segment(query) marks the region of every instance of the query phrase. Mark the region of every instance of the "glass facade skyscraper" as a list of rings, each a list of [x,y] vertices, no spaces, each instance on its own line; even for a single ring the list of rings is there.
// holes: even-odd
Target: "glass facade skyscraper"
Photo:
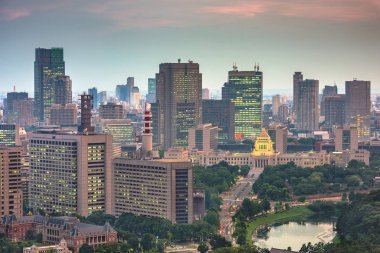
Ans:
[[[56,77],[61,75],[65,75],[65,63],[63,57],[63,48],[54,48],[48,49],[40,48],[36,48],[35,52],[34,73],[34,85],[35,111],[35,116],[41,121],[50,116],[50,109],[51,105],[55,103],[55,86],[54,82]]]
[[[239,71],[236,69],[229,72],[229,79],[222,89],[222,99],[232,101],[235,105],[235,138],[240,139],[253,138],[251,137],[256,136],[261,132],[262,122],[262,109],[263,87],[263,73],[257,69],[254,71]]]

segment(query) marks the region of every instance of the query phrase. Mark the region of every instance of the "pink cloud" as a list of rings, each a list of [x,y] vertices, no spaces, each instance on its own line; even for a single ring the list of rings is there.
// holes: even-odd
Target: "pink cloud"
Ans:
[[[235,15],[237,15],[243,17],[253,17],[257,14],[259,13],[263,13],[265,11],[265,7],[263,4],[259,4],[251,3],[252,4],[246,3],[248,4],[234,5],[214,6],[207,6],[202,9],[203,12],[213,14]]]
[[[30,15],[30,12],[25,10],[9,9],[0,9],[0,20],[8,21],[12,21],[20,18],[25,17]]]

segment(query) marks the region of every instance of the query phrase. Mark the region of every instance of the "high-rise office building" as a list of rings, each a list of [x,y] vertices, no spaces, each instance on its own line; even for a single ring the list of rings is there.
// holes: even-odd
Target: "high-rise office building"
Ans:
[[[340,95],[330,96],[328,96],[324,97],[324,103],[323,103],[325,114],[325,121],[324,126],[326,127],[339,126],[343,126],[345,123],[345,95],[341,94]],[[322,107],[322,102],[321,105]]]
[[[92,104],[93,104],[92,108],[93,106],[93,109],[97,110],[99,105],[98,98],[97,88],[95,87],[88,89],[88,95],[91,95],[93,99],[92,102],[93,100]]]
[[[30,189],[29,206],[36,209],[40,208],[49,213],[57,212],[68,215],[77,213],[82,216],[86,216],[95,211],[103,211],[110,214],[112,201],[111,189],[112,173],[111,169],[112,151],[112,136],[101,134],[73,134],[72,132],[54,131],[40,131],[32,134],[30,140],[29,146],[31,175],[30,178]]]
[[[279,108],[281,104],[280,99],[281,101],[281,99],[280,95],[276,95],[272,96],[272,108],[273,116],[277,117],[278,116]]]
[[[235,138],[239,139],[246,138],[251,138],[252,136],[256,136],[261,132],[262,122],[262,109],[263,87],[263,74],[256,65],[254,71],[238,71],[236,66],[234,66],[234,70],[228,72],[228,77],[229,79],[222,89],[222,99],[232,101],[235,105]]]
[[[264,104],[263,109],[262,118],[262,122],[263,128],[267,128],[272,124],[274,120],[273,119],[273,115],[272,104]]]
[[[99,108],[99,115],[101,119],[123,119],[123,106],[120,104],[110,103],[106,103],[108,104],[100,105]]]
[[[77,105],[75,104],[66,104],[64,105],[60,104],[53,104],[51,108],[50,115],[50,122],[48,122],[52,125],[65,126],[77,126],[78,122],[78,112]]]
[[[234,103],[228,100],[202,100],[202,118],[203,124],[211,123],[213,125],[218,126],[219,130],[218,135],[218,141],[220,144],[233,143],[235,140],[234,135],[235,137],[235,123],[234,125],[235,117],[235,108]]]
[[[335,141],[335,151],[340,152],[346,150],[358,150],[358,129],[355,127],[349,127],[345,126],[343,127],[338,127],[334,129]]]
[[[116,88],[116,97],[120,100],[118,101],[122,101],[129,102],[129,97],[130,91],[127,89],[129,88],[128,85],[124,84],[120,85],[117,85]]]
[[[13,124],[0,124],[0,146],[17,146],[21,145],[20,136],[20,132],[19,134],[20,129],[19,125]]]
[[[128,89],[127,87],[128,92],[127,97],[127,102],[130,103],[131,103],[132,97],[132,93],[133,87],[135,87],[134,77],[128,77],[127,80],[127,85]]]
[[[28,93],[26,92],[8,92],[7,95],[6,102],[6,106],[5,115],[7,118],[7,122],[12,124],[15,119],[16,121],[17,115],[14,114],[14,105],[18,103],[20,101],[26,99],[28,99]]]
[[[132,90],[131,96],[130,105],[136,108],[139,106],[141,98],[141,95],[138,87],[133,87]]]
[[[292,110],[295,117],[297,114],[296,110],[298,105],[299,97],[298,91],[299,91],[298,87],[298,83],[301,81],[303,81],[303,76],[302,72],[295,72],[293,75],[293,110]]]
[[[316,80],[307,79],[303,81],[298,81],[296,91],[297,95],[294,100],[295,104],[297,105],[296,110],[296,121],[297,129],[301,131],[306,131],[310,132],[319,129],[319,82],[320,81]]]
[[[286,123],[288,121],[289,113],[289,109],[288,105],[284,104],[283,104],[279,106],[278,117],[277,117],[279,122],[284,123]]]
[[[107,104],[107,93],[106,91],[103,91],[99,92],[97,96],[98,100],[98,108],[100,105],[104,105]]]
[[[202,88],[202,98],[203,100],[207,100],[210,99],[210,92],[208,88],[204,88],[203,90]]]
[[[192,223],[193,219],[193,170],[190,162],[183,160],[164,159],[160,160],[132,160],[125,158],[115,158],[113,162],[113,178],[114,184],[113,193],[115,199],[114,204],[114,212],[116,216],[120,216],[123,212],[128,212],[136,214],[165,218],[169,220],[173,223]]]
[[[355,80],[351,81],[346,81],[345,86],[346,95],[345,106],[345,111],[346,123],[358,128],[358,135],[359,141],[365,141],[369,139],[371,134],[370,131],[370,115],[371,99],[370,95],[371,85],[370,81],[363,81]]]
[[[21,126],[30,126],[36,123],[36,119],[34,115],[34,101],[31,97],[26,99],[20,100],[15,103],[14,102],[13,113],[14,117],[13,118],[13,123],[17,124]]]
[[[157,105],[152,105],[153,121],[153,131],[157,141],[166,149],[170,147],[187,147],[188,143],[187,139],[188,135],[188,129],[201,123],[202,111],[202,75],[199,71],[199,64],[191,61],[187,63],[181,63],[179,59],[178,63],[164,63],[159,65],[159,73],[156,74],[156,97]]]
[[[148,78],[148,93],[146,97],[146,101],[149,103],[155,103],[156,101],[156,79],[154,78]]]
[[[325,116],[325,98],[328,96],[334,96],[338,95],[337,87],[336,85],[332,86],[326,85],[323,90],[321,100],[320,110],[320,114],[321,116]]]
[[[272,140],[273,150],[282,154],[288,153],[287,152],[287,141],[288,131],[286,127],[283,127],[278,125],[276,126],[271,126],[269,127],[267,132],[271,139]]]
[[[189,145],[189,149],[196,149],[202,151],[208,151],[217,150],[218,140],[218,127],[211,124],[201,124],[196,127],[192,128],[189,129],[189,134],[188,139]]]
[[[0,211],[0,217],[7,216],[12,214],[18,217],[22,216],[22,203],[21,176],[21,168],[22,164],[21,160],[22,152],[22,147],[12,147],[0,146],[0,194],[1,198]]]
[[[63,54],[63,48],[54,48],[48,49],[40,48],[36,48],[35,52],[34,73],[34,84],[35,114],[39,121],[43,121],[50,116],[50,109],[52,104],[54,104],[55,96],[54,92],[55,92],[54,84],[56,76],[65,75],[65,64]]]
[[[69,76],[60,75],[55,78],[55,82],[54,86],[55,91],[54,92],[55,98],[54,103],[57,104],[63,105],[72,103],[72,82]]]
[[[135,127],[129,119],[101,119],[99,123],[96,128],[96,132],[99,133],[104,133],[112,135],[112,140],[114,145],[121,145],[119,146],[130,144],[134,144],[135,142],[136,134]]]

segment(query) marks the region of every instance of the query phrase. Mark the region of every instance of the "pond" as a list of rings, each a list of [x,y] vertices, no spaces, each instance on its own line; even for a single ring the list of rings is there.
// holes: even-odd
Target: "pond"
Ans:
[[[290,246],[293,250],[299,250],[302,246],[302,244],[310,242],[313,244],[320,242],[328,243],[332,241],[335,235],[335,231],[333,231],[334,223],[328,223],[324,222],[318,223],[306,222],[300,223],[294,222],[290,222],[285,224],[274,226],[267,228],[267,231],[260,231],[258,236],[253,238],[254,244],[258,246],[263,248],[267,248],[271,249],[272,247],[281,249],[285,249]]]

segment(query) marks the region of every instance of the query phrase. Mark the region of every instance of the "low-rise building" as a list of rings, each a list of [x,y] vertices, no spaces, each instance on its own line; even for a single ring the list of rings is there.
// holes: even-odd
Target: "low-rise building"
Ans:
[[[51,252],[56,253],[72,253],[71,249],[70,251],[69,249],[66,240],[62,239],[59,244],[55,245],[43,246],[38,246],[34,245],[30,247],[27,247],[23,248],[23,253],[47,253]]]
[[[34,235],[42,233],[43,243],[60,244],[63,238],[69,248],[73,248],[73,253],[78,253],[83,244],[87,244],[95,248],[109,244],[117,243],[117,232],[112,228],[108,222],[104,226],[100,226],[91,224],[81,223],[77,218],[64,216],[60,217],[46,217],[38,215],[17,217],[13,215],[2,218],[0,225],[0,233],[4,233],[9,240],[16,241],[24,240],[28,231],[32,230]],[[32,247],[27,250],[38,250],[36,251],[26,251],[29,252],[45,252],[44,248]],[[46,248],[46,250],[56,250],[53,248]],[[59,252],[67,252],[65,251],[56,251]]]

